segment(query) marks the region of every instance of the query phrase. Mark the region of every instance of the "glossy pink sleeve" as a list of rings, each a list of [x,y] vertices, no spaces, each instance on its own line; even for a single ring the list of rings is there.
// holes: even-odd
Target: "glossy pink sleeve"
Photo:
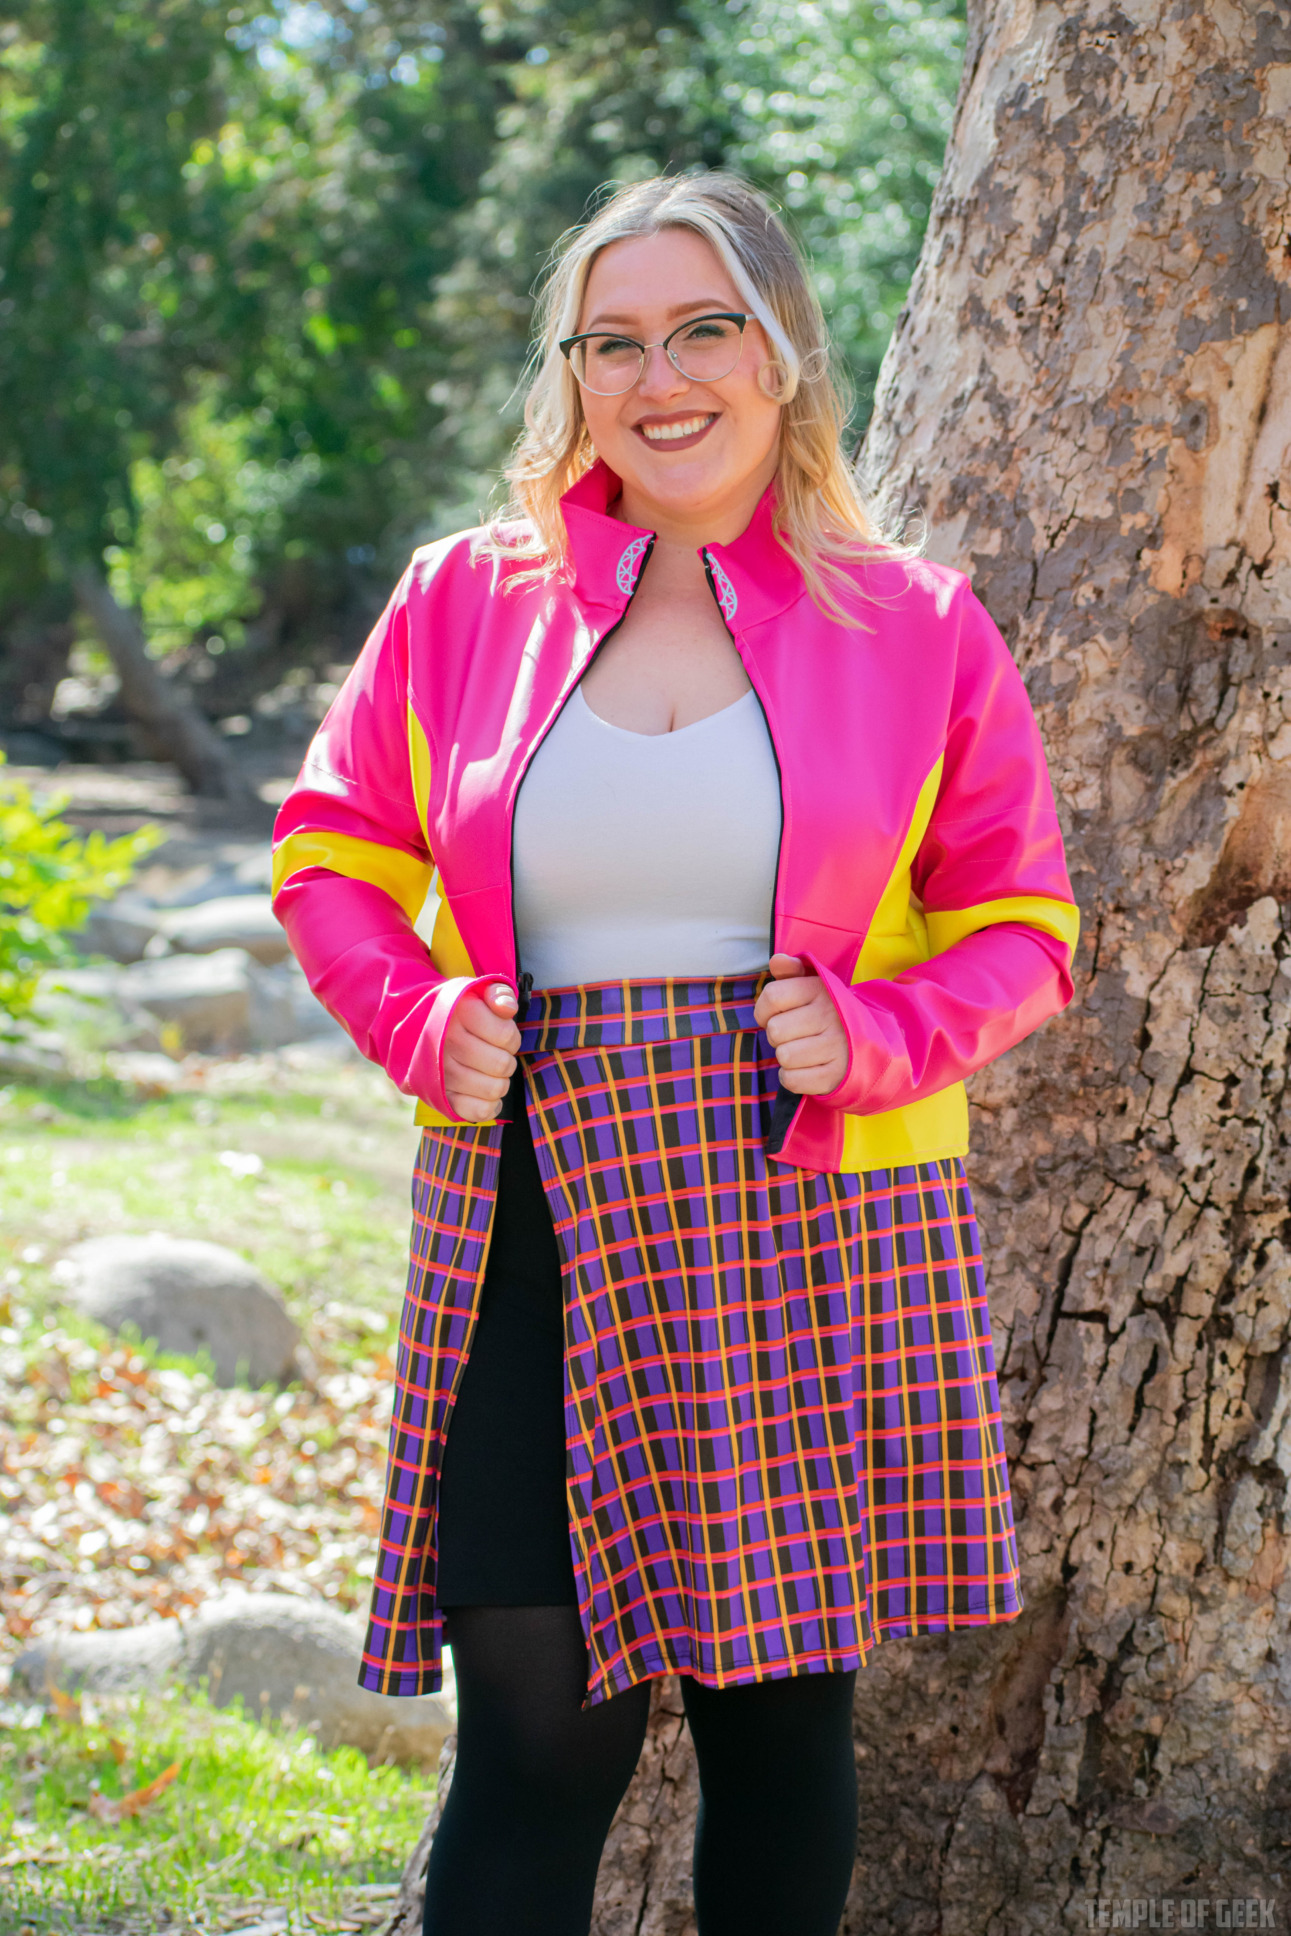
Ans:
[[[912,870],[913,884],[933,931],[939,916],[953,926],[975,928],[928,961],[890,980],[872,980],[849,986],[812,957],[803,957],[825,981],[848,1035],[849,1066],[843,1081],[820,1101],[859,1115],[891,1110],[946,1088],[1002,1054],[1067,1004],[1073,995],[1070,942],[1010,908],[1010,902],[1031,902],[1033,916],[1075,934],[1073,900],[1042,742],[1025,687],[1003,640],[984,609],[965,586],[954,612],[960,627],[956,680],[939,795]]]
[[[442,1060],[446,1029],[461,998],[508,976],[452,977],[440,975],[392,886],[414,898],[429,879],[431,864],[413,791],[407,735],[408,623],[405,580],[392,599],[323,722],[275,824],[275,857],[286,870],[275,893],[274,908],[314,994],[351,1035],[362,1052],[382,1067],[400,1089],[456,1122],[444,1088]],[[304,862],[333,856],[337,865],[294,864],[293,853]]]
[[[316,997],[346,1029],[364,1055],[381,1066],[403,1093],[416,1097],[453,1121],[461,1121],[446,1095],[442,1066],[445,1032],[460,999],[469,992],[481,993],[499,980],[499,976],[445,978],[434,969],[427,950],[396,902],[379,887],[315,868],[293,877],[276,896],[274,907]]]

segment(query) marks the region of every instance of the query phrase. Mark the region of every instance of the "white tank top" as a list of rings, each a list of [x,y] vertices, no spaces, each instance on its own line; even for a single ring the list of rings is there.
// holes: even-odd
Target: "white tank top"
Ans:
[[[522,781],[514,819],[513,860],[514,902],[520,966],[540,989],[622,979],[713,978],[756,972],[767,965],[782,815],[778,770],[760,702],[752,691],[716,714],[671,732],[650,736],[614,726],[594,714],[578,686],[539,749]]]

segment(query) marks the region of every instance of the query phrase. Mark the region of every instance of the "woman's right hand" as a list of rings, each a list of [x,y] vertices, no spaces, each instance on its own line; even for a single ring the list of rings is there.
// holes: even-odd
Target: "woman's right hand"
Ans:
[[[468,994],[457,1004],[445,1034],[442,1052],[442,1066],[445,1092],[453,1113],[466,1121],[481,1124],[497,1117],[515,1069],[521,1038],[514,1019],[518,1005],[515,993],[503,983],[496,983],[484,995]]]

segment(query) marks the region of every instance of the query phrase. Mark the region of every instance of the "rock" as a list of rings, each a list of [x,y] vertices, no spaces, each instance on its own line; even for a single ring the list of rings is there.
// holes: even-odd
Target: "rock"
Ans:
[[[115,901],[93,908],[76,940],[81,952],[94,955],[103,955],[120,964],[134,963],[142,959],[149,944],[157,934],[159,918],[156,912],[145,904],[121,896]]]
[[[13,1683],[37,1699],[47,1698],[52,1687],[67,1693],[83,1690],[106,1694],[126,1693],[145,1687],[156,1687],[176,1669],[183,1655],[181,1624],[174,1620],[152,1620],[133,1628],[103,1632],[67,1633],[39,1642],[23,1652],[11,1669]]]
[[[251,1013],[254,979],[251,957],[243,949],[225,948],[206,955],[168,957],[140,962],[121,972],[118,991],[129,1001],[151,1013],[160,1023],[172,1022],[180,1032],[183,1049],[220,1053],[240,1053],[252,1045]]]
[[[110,1235],[77,1244],[57,1266],[57,1275],[77,1308],[114,1331],[133,1324],[144,1339],[154,1339],[162,1351],[188,1356],[209,1352],[218,1385],[284,1383],[296,1373],[299,1334],[274,1289],[243,1257],[221,1245],[155,1233],[148,1235]]]
[[[261,971],[244,949],[227,948],[204,956],[173,956],[139,961],[126,967],[77,969],[59,978],[73,992],[115,1001],[127,1009],[143,1009],[161,1025],[172,1025],[176,1054],[192,1050],[224,1054],[243,1053],[252,1046],[252,1003],[255,975]]]
[[[176,910],[220,898],[262,894],[270,890],[272,879],[272,853],[270,843],[264,842],[248,847],[223,842],[215,849],[216,859],[202,864],[181,883],[157,897],[167,908]]]
[[[37,1085],[54,1080],[64,1079],[71,1073],[65,1045],[52,1031],[19,1023],[10,1025],[11,1031],[0,1037],[0,1081]]]
[[[436,1765],[445,1740],[455,1726],[455,1700],[448,1670],[443,1694],[413,1698],[380,1697],[359,1688],[356,1681],[363,1636],[362,1622],[319,1600],[278,1593],[233,1592],[211,1601],[186,1621],[154,1620],[126,1630],[59,1636],[28,1648],[13,1665],[13,1681],[40,1700],[52,1684],[65,1692],[123,1693],[174,1678],[193,1688],[204,1682],[217,1706],[240,1699],[251,1718],[273,1719],[314,1732],[321,1746],[352,1745],[377,1760]]]
[[[378,1759],[436,1764],[445,1738],[455,1724],[452,1704],[440,1696],[401,1698],[373,1695],[359,1687],[356,1680],[363,1638],[363,1623],[322,1602],[281,1594],[223,1596],[185,1625],[184,1676],[191,1684],[205,1677],[213,1698],[224,1704],[240,1696],[247,1711],[315,1731],[323,1748],[345,1742]]]
[[[118,1081],[133,1086],[141,1096],[154,1098],[171,1094],[182,1080],[182,1069],[163,1053],[135,1050],[114,1050],[108,1052],[105,1059],[109,1073]]]
[[[176,911],[158,911],[155,923],[177,952],[205,955],[226,948],[244,949],[266,967],[286,960],[290,951],[285,933],[273,915],[270,895],[242,893],[202,902]]]
[[[66,756],[66,749],[60,740],[39,729],[10,728],[0,733],[0,750],[11,765],[51,769],[57,767]]]
[[[308,1041],[341,1039],[353,1049],[352,1039],[314,996],[300,967],[292,957],[277,966],[257,975],[252,1025],[257,1046],[275,1048]]]
[[[58,976],[59,985],[78,997],[113,1003],[121,1013],[112,1046],[146,1049],[161,1045],[176,1057],[192,1051],[221,1055],[276,1049],[298,1042],[336,1036],[340,1028],[314,998],[298,965],[290,957],[267,969],[244,949],[231,947],[204,954],[171,954],[122,966],[80,968]],[[151,1036],[139,1028],[140,1017],[151,1024]]]

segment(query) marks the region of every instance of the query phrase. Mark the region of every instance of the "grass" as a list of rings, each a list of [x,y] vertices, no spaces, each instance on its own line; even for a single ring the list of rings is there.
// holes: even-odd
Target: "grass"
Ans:
[[[410,1106],[376,1072],[350,1067],[291,1086],[279,1070],[274,1084],[210,1094],[184,1092],[142,1102],[114,1082],[39,1090],[0,1089],[0,1284],[37,1312],[54,1308],[61,1293],[54,1269],[61,1253],[81,1239],[107,1233],[156,1230],[226,1244],[245,1255],[279,1288],[294,1319],[340,1363],[363,1359],[390,1342],[398,1313],[406,1260],[409,1182],[415,1145]]]
[[[367,1926],[364,1910],[378,1911],[423,1823],[430,1799],[424,1777],[388,1767],[371,1769],[353,1748],[321,1753],[308,1736],[267,1729],[233,1709],[215,1710],[201,1696],[171,1694],[80,1704],[64,1701],[64,1718],[12,1711],[0,1739],[0,1832],[8,1851],[0,1860],[0,1930],[88,1932],[97,1928],[154,1929],[162,1912],[170,1926],[220,1931],[245,1921],[249,1911],[270,1901],[303,1927],[327,1930]],[[151,1803],[114,1826],[91,1811],[142,1787],[177,1762],[180,1773]]]
[[[409,1182],[416,1141],[409,1103],[367,1066],[294,1068],[276,1056],[197,1068],[178,1092],[148,1097],[112,1080],[0,1091],[0,1498],[7,1515],[0,1668],[29,1640],[182,1612],[230,1584],[319,1592],[351,1611],[365,1607],[382,1477],[393,1345],[406,1266]],[[207,1932],[242,1926],[257,1909],[289,1912],[293,1930],[375,1928],[427,1811],[426,1772],[369,1767],[357,1750],[330,1751],[176,1691],[51,1717],[40,1708],[0,1707],[0,1932]],[[287,1393],[219,1392],[200,1363],[162,1356],[144,1342],[115,1339],[63,1306],[59,1261],[70,1245],[97,1234],[153,1230],[225,1243],[251,1260],[280,1291],[312,1357],[312,1378]],[[178,1762],[179,1776],[135,1817],[102,1820],[105,1805]]]

